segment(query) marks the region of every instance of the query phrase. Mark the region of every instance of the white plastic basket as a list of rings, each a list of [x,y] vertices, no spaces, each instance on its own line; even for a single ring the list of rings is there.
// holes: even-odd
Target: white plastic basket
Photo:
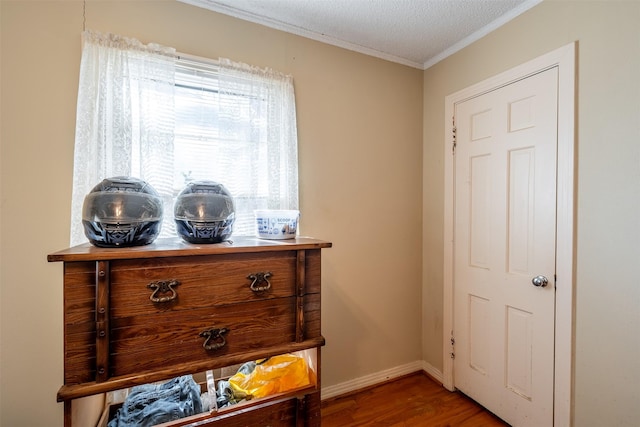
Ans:
[[[271,239],[288,239],[295,238],[297,233],[298,225],[300,214],[298,210],[256,210],[255,213],[257,232],[258,238]]]

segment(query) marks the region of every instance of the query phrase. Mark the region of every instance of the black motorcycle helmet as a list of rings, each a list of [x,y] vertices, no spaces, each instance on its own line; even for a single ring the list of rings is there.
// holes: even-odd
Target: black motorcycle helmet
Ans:
[[[163,213],[163,203],[158,193],[153,187],[143,180],[131,177],[119,176],[105,179],[93,188],[85,197],[83,205],[82,221],[85,234],[91,243],[100,247],[121,247],[145,245],[153,242],[160,233]]]
[[[222,184],[212,181],[202,180],[190,182],[179,194],[174,205],[174,216],[179,236],[189,243],[203,244],[210,243],[219,243],[229,239],[233,231],[233,225],[235,221],[235,203],[230,193]]]

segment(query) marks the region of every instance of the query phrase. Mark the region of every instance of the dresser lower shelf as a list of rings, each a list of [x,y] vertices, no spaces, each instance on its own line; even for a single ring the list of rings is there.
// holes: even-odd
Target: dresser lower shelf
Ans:
[[[305,427],[320,426],[320,391],[315,387],[309,387],[298,391],[285,393],[268,398],[262,398],[246,404],[240,404],[236,407],[200,414],[170,422],[157,425],[154,427],[196,427],[208,425],[212,426],[227,427],[263,426],[278,427],[305,426]],[[102,421],[98,423],[96,427],[106,427],[109,419],[113,412],[113,408],[105,408]]]
[[[237,355],[223,356],[178,366],[173,366],[164,370],[159,370],[145,374],[120,377],[113,377],[104,382],[94,382],[72,385],[65,385],[60,388],[57,395],[57,401],[61,402],[139,385],[168,379],[180,375],[242,363],[248,360],[254,360],[282,354],[295,352],[311,348],[322,347],[325,343],[325,338],[321,336],[300,342],[247,352]]]
[[[188,426],[193,427],[206,425],[217,426],[246,426],[250,425],[289,426],[319,426],[320,408],[320,385],[319,374],[321,347],[314,347],[290,353],[289,356],[281,359],[275,358],[270,367],[259,359],[258,365],[266,367],[259,371],[257,365],[255,371],[259,376],[254,379],[248,390],[255,390],[258,397],[266,393],[257,390],[269,390],[263,397],[247,398],[239,397],[240,401],[224,399],[222,403],[218,398],[226,394],[217,394],[221,382],[226,382],[225,388],[230,390],[228,381],[244,364],[212,369],[205,372],[192,371],[192,377],[198,385],[202,399],[202,412],[160,424],[153,425],[168,427]],[[65,401],[65,410],[70,425],[107,427],[110,420],[114,419],[119,409],[128,403],[128,397],[133,390],[126,388],[76,399]],[[125,418],[136,417],[135,412],[142,409],[136,404],[140,399],[141,394],[136,394],[135,400],[131,402],[124,414]],[[261,378],[272,378],[279,385],[267,386]],[[302,365],[306,367],[309,378],[299,376]],[[171,381],[171,387],[176,387],[177,382]],[[167,419],[168,413],[163,413],[162,418]],[[187,384],[191,379],[184,383],[182,379],[178,383]],[[157,386],[166,381],[157,381]],[[169,399],[167,408],[172,406]],[[161,408],[156,404],[153,408]]]

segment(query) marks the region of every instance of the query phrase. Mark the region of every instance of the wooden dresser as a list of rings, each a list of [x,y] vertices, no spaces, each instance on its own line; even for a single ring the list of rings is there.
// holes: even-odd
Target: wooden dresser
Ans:
[[[72,426],[89,417],[95,402],[108,402],[107,393],[137,385],[167,380],[182,375],[208,371],[281,354],[306,351],[316,381],[315,385],[184,419],[169,425],[256,426],[320,426],[320,350],[324,343],[320,325],[321,249],[332,247],[330,242],[307,238],[284,240],[267,240],[237,237],[231,242],[207,245],[193,245],[178,239],[159,239],[150,245],[125,248],[100,248],[86,244],[50,254],[47,261],[64,263],[64,383],[56,398],[65,405],[65,426]],[[87,400],[94,403],[82,408]]]

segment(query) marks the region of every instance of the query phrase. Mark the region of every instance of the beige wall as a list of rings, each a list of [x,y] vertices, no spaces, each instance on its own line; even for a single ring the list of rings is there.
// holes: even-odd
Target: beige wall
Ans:
[[[326,251],[323,266],[323,333],[328,341],[323,351],[323,385],[336,385],[352,379],[421,360],[420,334],[421,322],[421,245],[422,71],[383,61],[220,15],[174,1],[88,1],[86,15],[88,29],[112,32],[174,47],[182,52],[210,58],[224,57],[293,74],[296,88],[299,130],[302,233],[333,241],[334,247]],[[1,85],[1,290],[0,300],[1,352],[0,424],[5,427],[62,425],[62,405],[55,402],[55,394],[62,383],[62,319],[61,264],[47,264],[46,254],[65,247],[68,243],[75,113],[82,24],[82,1],[4,1],[0,7],[2,52]]]
[[[212,58],[221,56],[294,74],[297,93],[300,149],[302,232],[335,242],[324,258],[323,332],[328,341],[323,353],[323,385],[333,385],[422,359],[437,369],[442,367],[443,160],[444,96],[573,41],[578,41],[578,94],[575,409],[575,426],[632,426],[640,417],[640,333],[640,219],[640,83],[640,1],[547,1],[465,49],[422,72],[208,12],[178,2],[88,1],[86,28],[125,35],[176,47],[179,51]],[[83,4],[78,1],[1,1],[0,249],[0,426],[61,426],[61,406],[54,399],[62,380],[61,265],[45,263],[46,254],[67,246],[73,141]],[[379,230],[393,218],[403,226],[391,232]]]
[[[574,41],[578,41],[577,160],[577,196],[575,394],[575,426],[636,426],[640,417],[640,333],[640,215],[640,1],[551,1],[547,0],[474,44],[427,70],[424,75],[424,175],[423,226],[425,230],[423,252],[423,359],[438,369],[442,369],[443,221],[444,97],[449,94]]]

